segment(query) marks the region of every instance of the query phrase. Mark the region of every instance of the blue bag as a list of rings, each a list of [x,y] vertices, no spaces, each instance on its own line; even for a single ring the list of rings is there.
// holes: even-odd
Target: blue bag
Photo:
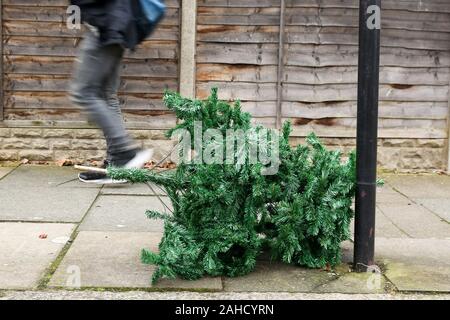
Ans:
[[[140,3],[145,15],[145,16],[150,24],[154,26],[163,18],[166,10],[166,6],[164,2],[164,0],[140,0]]]

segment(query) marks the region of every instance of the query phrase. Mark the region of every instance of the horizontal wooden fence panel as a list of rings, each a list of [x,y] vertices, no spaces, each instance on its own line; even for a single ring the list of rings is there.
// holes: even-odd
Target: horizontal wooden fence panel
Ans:
[[[5,36],[17,36],[40,37],[66,37],[70,38],[79,37],[80,35],[79,30],[68,30],[66,23],[54,22],[19,21],[4,21],[3,26],[3,32]],[[152,39],[158,40],[177,41],[179,34],[178,26],[166,26],[162,25],[156,30],[152,36]]]
[[[382,0],[383,9],[392,10],[401,10],[415,12],[441,12],[450,13],[447,0]],[[274,7],[279,6],[279,0],[199,0],[198,2],[200,7],[233,7],[237,8],[258,7]],[[286,1],[287,7],[308,8],[358,8],[359,2],[358,0],[288,0]]]
[[[198,40],[203,42],[234,43],[278,43],[279,39],[279,31],[278,26],[218,25],[200,25],[197,30],[198,32]],[[287,43],[296,44],[302,44],[325,45],[329,44],[358,45],[358,27],[343,27],[299,26],[286,26],[286,32]],[[381,44],[386,47],[414,49],[450,50],[450,33],[430,31],[413,31],[397,29],[384,29]],[[57,30],[51,32],[58,34]]]
[[[226,64],[197,64],[197,79],[200,81],[218,81],[251,82],[261,83],[270,82],[276,82],[276,65]],[[358,70],[357,66],[338,66],[325,68],[305,67],[285,66],[283,79],[284,83],[291,83],[317,85],[328,84],[354,84],[357,80],[357,76]],[[385,84],[420,85],[429,85],[434,86],[439,85],[448,86],[449,72],[448,68],[415,68],[393,67],[381,67],[380,72],[380,81]]]
[[[277,65],[278,44],[252,44],[244,43],[240,44],[230,43],[215,43],[199,43],[197,54],[197,63],[237,64]],[[345,66],[357,66],[358,60],[358,46],[354,45],[310,45],[290,44],[286,46],[286,54],[285,65],[300,66],[322,67]],[[420,67],[450,67],[450,54],[446,51],[406,49],[381,47],[381,62],[383,66]]]
[[[67,6],[62,7],[44,7],[22,6],[5,6],[3,10],[3,18],[4,20],[28,22],[56,22],[64,24],[66,23],[66,17],[61,15],[61,9],[67,8]],[[161,23],[161,25],[179,26],[179,8],[169,8],[166,12],[165,18]]]
[[[4,88],[9,91],[28,91],[39,92],[43,91],[60,92],[66,92],[71,79],[65,76],[53,75],[49,76],[43,75],[36,76],[36,75],[9,74],[4,76]],[[153,93],[155,94],[164,92],[167,89],[176,90],[178,84],[176,80],[140,78],[122,77],[119,89],[119,93]]]
[[[202,7],[198,10],[200,15],[198,22],[203,25],[237,25],[260,26],[271,25],[278,26],[280,22],[280,9],[276,7],[274,8],[256,8]],[[286,25],[293,26],[340,27],[358,27],[359,11],[357,8],[300,8],[292,7],[286,13]],[[450,13],[441,12],[437,13],[433,12],[417,12],[390,10],[383,10],[383,14],[382,27],[388,29],[397,29],[414,31],[423,31],[444,32],[450,28]]]
[[[15,6],[38,7],[63,7],[67,8],[68,4],[68,0],[3,0],[3,4],[6,5]],[[180,4],[180,0],[165,0],[165,3],[168,8],[179,8]]]
[[[65,92],[47,91],[7,91],[5,94],[5,99],[4,104],[6,109],[37,109],[44,108],[52,110],[53,109],[77,109],[80,107],[67,105],[67,96]],[[119,98],[121,101],[123,110],[167,110],[160,98],[160,94],[138,93],[126,93],[124,94],[119,94]]]
[[[4,104],[4,119],[9,120],[22,120],[85,121],[86,117],[82,110],[70,103],[67,94],[74,62],[77,55],[83,32],[75,30],[69,30],[66,25],[68,1],[58,0],[39,1],[35,0],[22,1],[18,0],[10,1],[3,1],[3,26]],[[180,0],[170,0],[165,2],[168,7],[167,14],[152,36],[143,43],[133,52],[127,52],[121,68],[122,76],[119,95],[124,111],[124,116],[127,121],[146,122],[148,126],[158,128],[171,127],[175,122],[175,117],[163,105],[161,100],[164,90],[178,90],[179,84],[178,66],[180,27]]]
[[[79,126],[82,124],[87,124],[91,127],[93,126],[84,121],[80,123],[80,119],[86,118],[86,114],[82,110],[70,109],[64,109],[60,110],[56,109],[41,109],[29,109],[5,110],[5,117],[10,125],[16,122],[18,126],[48,126],[55,127],[60,126],[62,127],[67,126],[74,127]],[[142,111],[142,110],[134,112],[126,109],[122,114],[126,123],[131,122],[131,128],[137,128],[165,130],[176,125],[176,120],[171,112],[155,111]]]
[[[75,61],[75,57],[68,57],[30,56],[12,55],[4,57],[5,72],[9,73],[20,74],[55,75],[65,75],[70,76],[73,70],[73,65]],[[131,59],[125,58],[122,64],[121,71],[123,76],[142,78],[164,78],[177,79],[178,73],[176,62],[172,60],[168,60],[158,59],[157,63],[151,63],[154,61],[149,61],[143,64],[141,59]]]
[[[56,57],[62,56],[66,57],[68,56],[75,57],[78,52],[77,48],[82,38],[41,37],[29,37],[15,36],[13,37],[7,37],[4,40],[4,53],[7,55],[57,56]],[[152,41],[144,41],[135,52],[128,52],[127,58],[143,60],[148,59],[169,59],[177,61],[178,53],[178,49],[172,41]]]
[[[423,101],[417,102],[395,101],[386,101],[382,100],[379,104],[379,118],[407,119],[435,119],[446,120],[448,116],[448,106],[447,102],[427,102]],[[282,105],[283,114],[287,117],[298,118],[305,117],[303,118],[315,119],[335,117],[352,117],[356,118],[357,112],[357,100],[352,101],[344,101],[340,102],[332,101],[313,103],[295,101],[295,102],[284,101]]]

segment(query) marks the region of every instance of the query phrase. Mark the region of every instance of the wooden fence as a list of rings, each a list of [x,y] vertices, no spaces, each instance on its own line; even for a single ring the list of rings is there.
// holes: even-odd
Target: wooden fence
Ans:
[[[68,29],[66,24],[68,1],[64,0],[3,0],[2,12],[3,42],[3,86],[4,90],[3,107],[3,119],[8,120],[84,121],[85,117],[68,101],[66,92],[78,46],[82,35],[80,31]],[[154,128],[166,128],[174,123],[174,117],[162,106],[161,97],[165,89],[178,90],[179,22],[179,0],[169,0],[167,16],[153,36],[142,44],[136,52],[127,54],[122,67],[122,79],[120,89],[120,95],[125,117],[129,121],[144,121]]]
[[[262,122],[275,125],[277,113],[281,114],[282,119],[291,119],[295,126],[295,135],[302,136],[313,130],[322,136],[335,137],[355,137],[358,51],[358,1],[331,0],[327,1],[310,0],[286,1],[286,10],[280,13],[280,1],[257,1],[201,0],[198,7],[197,64],[197,94],[204,98],[212,85],[218,85],[223,99],[242,99],[250,112]],[[404,1],[384,0],[380,85],[380,138],[447,138],[448,96],[450,58],[450,2],[434,0],[424,1]],[[278,63],[280,41],[279,28],[281,15],[285,16],[285,32],[280,44],[284,47],[281,67]],[[281,105],[277,105],[277,90],[281,91]],[[279,67],[281,69],[281,86],[277,87]]]
[[[206,97],[213,86],[219,87],[220,98],[229,100],[240,99],[256,121],[274,127],[289,119],[294,123],[293,137],[303,137],[312,131],[323,137],[340,139],[354,138],[356,133],[356,95],[358,51],[358,0],[168,0],[168,14],[156,33],[134,53],[127,55],[123,65],[123,76],[120,92],[125,117],[129,126],[162,129],[172,126],[176,119],[161,104],[162,91],[169,89],[191,92],[201,98]],[[450,0],[383,0],[379,135],[381,139],[397,139],[421,141],[446,141],[439,156],[447,166],[450,68]],[[66,29],[66,16],[67,0],[2,0],[3,65],[2,76],[3,86],[2,109],[3,125],[80,126],[86,122],[80,111],[69,103],[66,97],[66,90],[81,34]],[[180,23],[183,11],[185,26]],[[412,146],[420,149],[420,143]]]

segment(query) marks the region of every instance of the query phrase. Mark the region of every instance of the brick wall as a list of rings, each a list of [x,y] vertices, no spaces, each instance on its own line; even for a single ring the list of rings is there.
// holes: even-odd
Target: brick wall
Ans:
[[[383,139],[378,139],[378,164],[380,168],[388,170],[396,170],[400,172],[405,171],[420,172],[425,171],[429,172],[437,170],[446,170],[447,148],[447,139]],[[321,141],[330,148],[335,149],[339,149],[346,153],[356,148],[356,140],[347,138],[343,139],[335,138],[321,138]],[[304,143],[304,139],[300,138],[295,138],[291,140],[293,144]]]
[[[0,161],[19,161],[25,159],[36,161],[57,162],[63,160],[69,160],[76,163],[82,163],[86,161],[102,161],[105,156],[105,143],[101,131],[96,129],[67,129],[45,128],[0,128]],[[446,170],[447,144],[445,139],[379,139],[378,144],[379,149],[378,158],[380,167],[389,170],[412,171],[419,171]],[[173,147],[173,142],[164,137],[164,130],[129,130],[130,134],[136,141],[140,147],[153,148],[155,152],[154,160],[158,161],[168,154]],[[321,138],[324,144],[333,149],[340,149],[346,153],[355,148],[355,139]],[[292,138],[292,144],[304,143],[304,138]]]
[[[63,160],[68,160],[78,163],[82,163],[86,161],[100,161],[104,159],[106,150],[106,145],[101,131],[96,129],[74,129],[20,128],[0,128],[0,161],[19,161],[25,159],[32,161],[36,161],[57,162]],[[168,154],[173,146],[173,142],[164,137],[164,132],[160,130],[129,130],[130,134],[135,140],[138,145],[143,148],[153,148],[155,151],[154,160],[158,161]]]

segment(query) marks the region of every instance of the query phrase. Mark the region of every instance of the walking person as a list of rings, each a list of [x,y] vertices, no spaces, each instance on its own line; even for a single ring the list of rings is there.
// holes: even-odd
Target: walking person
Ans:
[[[111,166],[129,168],[141,168],[152,157],[152,150],[142,150],[136,147],[126,130],[118,97],[121,63],[126,49],[132,50],[149,35],[164,13],[165,5],[159,0],[72,0],[70,4],[79,6],[81,10],[81,20],[87,27],[76,64],[70,89],[70,95],[72,102],[84,108],[88,113],[89,118],[99,126],[103,132],[107,145],[107,154],[103,167]],[[80,180],[87,183],[105,184],[119,182],[108,178],[105,174],[93,172],[83,172],[78,175]]]

